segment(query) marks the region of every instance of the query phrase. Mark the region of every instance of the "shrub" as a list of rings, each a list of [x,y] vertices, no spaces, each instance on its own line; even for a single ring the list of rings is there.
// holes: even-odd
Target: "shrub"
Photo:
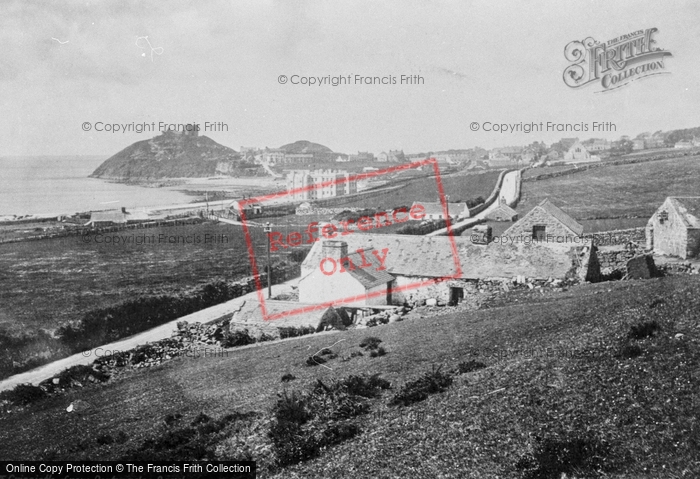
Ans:
[[[458,368],[459,374],[463,374],[472,372],[487,367],[486,364],[476,360],[470,360],[468,361],[459,363]]]
[[[164,417],[164,423],[168,426],[172,425],[174,422],[182,418],[182,416],[179,412],[174,414],[169,414]]]
[[[278,421],[272,425],[268,435],[272,441],[278,464],[283,467],[289,465],[296,464],[314,457],[318,452],[318,446],[315,438],[303,432],[299,424],[285,421],[280,422]]]
[[[523,472],[523,479],[558,478],[567,475],[574,475],[578,477],[586,477],[590,475],[612,470],[613,466],[610,457],[612,449],[610,445],[592,436],[575,436],[562,440],[551,438],[542,439],[537,437],[537,443],[533,454],[522,457],[515,463],[515,469]]]
[[[366,350],[376,349],[378,346],[382,341],[382,340],[376,337],[370,337],[372,336],[365,338],[361,341],[360,346]]]
[[[351,375],[340,382],[349,394],[368,398],[375,397],[379,394],[381,390],[389,389],[391,386],[387,380],[380,378],[380,374],[375,374],[368,377]]]
[[[283,375],[281,379],[282,382],[288,382],[297,379],[295,376],[289,373]]]
[[[314,355],[307,358],[306,363],[307,366],[316,366],[325,363],[326,361],[327,360],[322,357],[317,355]]]
[[[381,346],[376,349],[377,350],[372,350],[370,353],[370,357],[374,358],[376,357],[380,357],[386,355],[386,350],[382,347]]]
[[[250,335],[247,329],[239,330],[230,331],[225,335],[224,339],[221,344],[223,348],[242,346],[255,343],[255,339]]]
[[[279,327],[278,329],[281,339],[284,339],[293,337],[297,337],[309,334],[315,333],[315,329],[311,327],[305,326],[298,327]]]
[[[74,380],[82,383],[90,380],[90,376],[96,381],[103,382],[109,380],[109,375],[96,370],[90,366],[84,365],[77,365],[66,369],[57,376],[60,380],[59,385],[70,384],[71,380]]]
[[[452,377],[448,374],[441,372],[441,367],[437,368],[433,367],[432,370],[425,373],[419,379],[404,384],[398,393],[391,399],[391,404],[407,406],[416,402],[423,401],[431,394],[442,392],[448,388],[453,382]]]
[[[631,326],[627,337],[630,339],[636,339],[638,340],[653,336],[660,328],[656,321],[648,321],[640,323]]]
[[[109,434],[104,434],[97,436],[96,440],[95,440],[98,445],[103,446],[101,445],[106,445],[113,444],[115,441],[113,437]]]
[[[211,417],[206,414],[202,412],[200,412],[193,420],[191,423],[192,426],[196,426],[211,421]]]
[[[278,395],[278,400],[273,410],[274,417],[279,422],[289,422],[301,425],[305,423],[310,419],[312,415],[307,406],[307,401],[304,397],[293,392],[289,394],[285,391]]]
[[[28,383],[26,384],[19,384],[11,390],[0,392],[0,400],[6,400],[15,405],[27,405],[46,397],[45,391],[41,388]]]

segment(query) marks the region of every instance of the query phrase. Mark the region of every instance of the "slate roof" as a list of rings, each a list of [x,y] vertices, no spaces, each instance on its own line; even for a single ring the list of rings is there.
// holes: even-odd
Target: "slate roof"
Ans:
[[[688,228],[700,228],[700,197],[669,197],[670,202],[679,214]]]
[[[373,248],[380,251],[387,248],[385,263],[388,274],[404,276],[437,278],[453,276],[457,273],[456,258],[461,268],[460,278],[510,278],[520,275],[532,278],[563,278],[572,266],[572,249],[586,243],[552,243],[542,244],[515,242],[504,244],[491,243],[487,245],[473,245],[470,237],[454,237],[456,252],[452,248],[452,243],[447,236],[396,235],[380,234],[363,234],[355,233],[343,237],[343,241],[347,242],[349,251]],[[302,264],[302,271],[318,268],[323,257],[322,248],[322,241],[317,241]]]
[[[413,205],[419,204],[424,207],[426,216],[431,215],[443,215],[443,208],[442,203],[438,202],[436,203],[414,202]],[[465,203],[447,203],[448,208],[448,212],[451,217],[455,217],[463,213],[465,209]]]
[[[573,218],[564,212],[546,198],[546,199],[536,206],[544,209],[546,211],[578,236],[583,233],[584,227],[573,219]]]
[[[355,268],[352,268],[347,265],[345,267],[350,275],[363,285],[365,289],[369,289],[386,284],[393,281],[394,277],[385,270],[380,270],[382,264],[372,252],[374,248],[369,248],[362,251],[367,263],[373,264],[364,268],[360,267],[363,263],[361,255],[357,252],[347,254]],[[381,255],[382,252],[377,253]]]
[[[503,217],[510,219],[519,214],[515,210],[504,203],[500,203],[498,206],[486,214],[486,218],[494,218],[498,216]]]

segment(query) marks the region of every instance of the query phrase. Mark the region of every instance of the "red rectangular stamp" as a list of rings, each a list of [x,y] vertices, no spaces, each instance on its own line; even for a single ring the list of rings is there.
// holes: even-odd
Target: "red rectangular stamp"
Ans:
[[[240,200],[238,206],[263,319],[268,321],[328,308],[332,306],[366,307],[391,305],[407,291],[425,287],[447,280],[460,278],[462,274],[456,241],[452,235],[449,211],[437,162],[434,157],[378,170],[340,177],[307,185],[281,192]],[[370,234],[371,230],[399,223],[425,219],[425,207],[419,203],[358,218],[323,224],[311,222],[303,233],[298,231],[285,235],[280,232],[266,231],[271,252],[304,245],[313,245],[302,265],[302,273],[299,283],[299,307],[283,310],[266,303],[264,292],[265,286],[261,280],[250,230],[251,225],[246,218],[246,209],[287,198],[296,201],[302,196],[313,198],[323,196],[315,193],[340,188],[347,192],[351,190],[346,184],[425,166],[433,169],[437,193],[446,225],[447,236],[432,238],[451,250],[454,270],[441,265],[435,269],[446,274],[425,274],[423,278],[414,279],[417,275],[401,276],[393,264],[415,260],[407,257],[411,252],[403,243],[415,243],[425,236]]]

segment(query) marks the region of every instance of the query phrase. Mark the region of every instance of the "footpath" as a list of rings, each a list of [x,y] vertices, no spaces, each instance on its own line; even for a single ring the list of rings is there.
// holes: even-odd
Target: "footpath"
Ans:
[[[170,338],[177,329],[177,323],[183,321],[206,324],[222,320],[241,308],[244,302],[248,300],[258,301],[258,292],[254,291],[224,303],[190,314],[130,337],[97,347],[47,364],[26,372],[17,374],[0,381],[0,391],[14,388],[18,384],[28,383],[37,385],[42,381],[55,376],[67,368],[79,365],[88,365],[102,355],[109,354],[120,351],[127,351],[144,344]],[[298,282],[299,277],[271,287],[273,297],[291,292]],[[267,295],[267,288],[262,292]]]

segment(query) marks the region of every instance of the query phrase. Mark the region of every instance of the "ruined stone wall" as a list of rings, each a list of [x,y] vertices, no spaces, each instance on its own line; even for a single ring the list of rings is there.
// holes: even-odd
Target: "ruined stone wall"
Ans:
[[[668,214],[668,218],[661,223],[656,212],[652,218],[654,252],[658,254],[662,254],[680,257],[685,259],[687,257],[688,241],[687,230],[682,218],[676,212],[674,208],[672,208],[665,202],[659,210],[664,209]]]

